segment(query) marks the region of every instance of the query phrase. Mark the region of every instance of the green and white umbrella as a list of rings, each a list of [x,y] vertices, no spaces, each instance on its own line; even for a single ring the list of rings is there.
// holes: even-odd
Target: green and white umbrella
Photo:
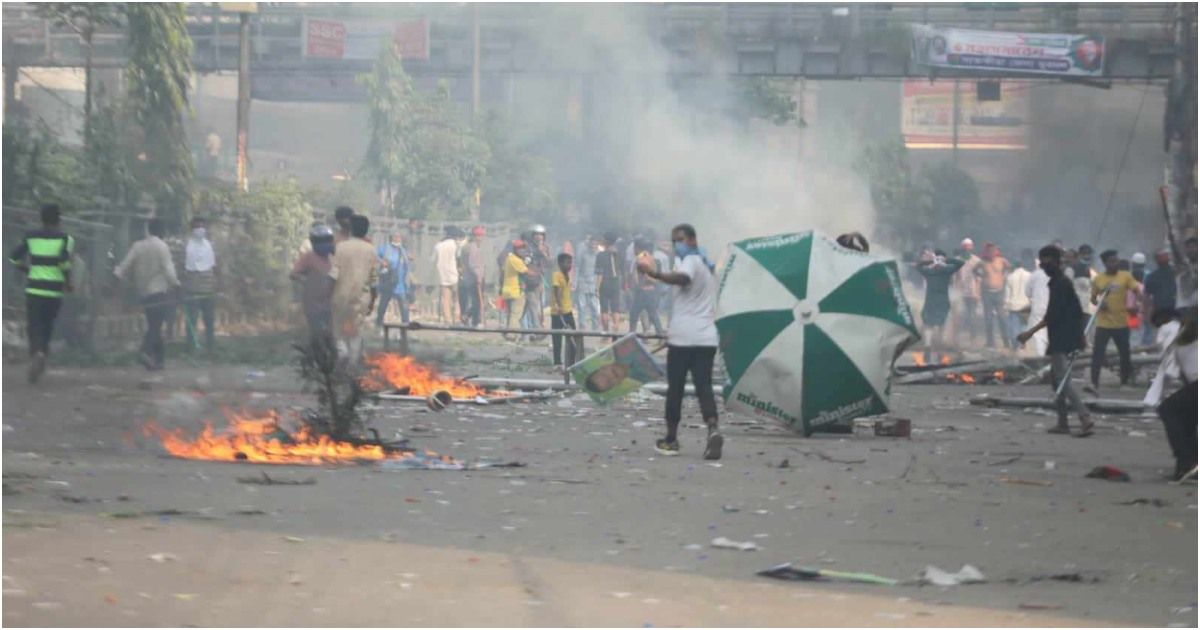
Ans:
[[[880,414],[888,411],[891,366],[898,355],[921,338],[902,290],[896,262],[844,248],[824,235],[812,231],[751,239],[733,243],[721,278],[716,320],[728,380],[724,394],[727,408],[773,417],[806,434],[846,426],[853,418]]]

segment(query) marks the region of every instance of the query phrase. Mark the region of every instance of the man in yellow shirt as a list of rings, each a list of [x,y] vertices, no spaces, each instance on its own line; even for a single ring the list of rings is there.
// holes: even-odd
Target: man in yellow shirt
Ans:
[[[557,258],[558,270],[553,273],[552,281],[551,323],[553,329],[577,329],[573,314],[573,303],[569,277],[574,258],[569,253],[560,253]],[[572,365],[582,358],[580,338],[570,335],[567,339],[567,347],[566,366]],[[564,335],[553,335],[552,343],[554,365],[560,369],[564,367],[562,356],[562,342]]]
[[[501,296],[505,305],[505,329],[510,327],[514,315],[519,319],[524,309],[524,295],[522,287],[521,276],[530,274],[530,271],[524,260],[528,252],[527,244],[522,240],[518,239],[512,242],[512,250],[505,259],[503,269],[503,278],[501,286]],[[503,337],[507,340],[511,339],[510,335],[506,333]]]
[[[1119,258],[1117,250],[1107,250],[1100,255],[1105,270],[1094,277],[1091,286],[1091,303],[1098,306],[1095,336],[1091,365],[1091,380],[1093,388],[1098,389],[1100,373],[1109,340],[1114,341],[1120,357],[1120,381],[1122,385],[1128,384],[1132,374],[1132,366],[1130,358],[1130,331],[1128,327],[1129,307],[1137,308],[1140,285],[1128,271],[1119,270]]]

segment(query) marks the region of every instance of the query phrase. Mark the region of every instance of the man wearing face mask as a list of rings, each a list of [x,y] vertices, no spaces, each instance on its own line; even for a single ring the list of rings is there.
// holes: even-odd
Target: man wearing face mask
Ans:
[[[695,229],[689,224],[680,224],[671,231],[675,255],[674,271],[660,271],[651,255],[639,257],[636,268],[648,277],[671,286],[673,295],[673,308],[668,327],[668,346],[667,365],[668,389],[665,413],[667,435],[656,442],[656,450],[663,455],[679,455],[677,431],[681,418],[681,409],[687,375],[690,371],[708,434],[703,457],[707,460],[720,460],[724,440],[718,429],[718,415],[712,385],[712,370],[719,339],[715,323],[715,307],[718,288],[713,265],[698,247]]]
[[[1051,359],[1051,386],[1057,389],[1063,378],[1068,380],[1055,401],[1058,418],[1057,425],[1047,431],[1054,434],[1068,434],[1068,403],[1080,417],[1081,427],[1075,437],[1086,437],[1093,434],[1094,424],[1089,413],[1070,381],[1070,375],[1067,369],[1071,355],[1086,347],[1084,315],[1072,283],[1062,272],[1062,251],[1050,244],[1038,252],[1040,267],[1049,278],[1049,300],[1044,317],[1033,327],[1017,336],[1017,341],[1023,346],[1038,332],[1044,329],[1048,332],[1047,354]]]
[[[197,345],[196,335],[199,315],[203,317],[205,329],[205,346],[209,353],[213,350],[215,339],[216,266],[215,253],[207,232],[207,220],[201,217],[195,217],[191,223],[192,231],[185,248],[184,282],[185,294],[185,313],[187,320],[187,348],[189,352]]]

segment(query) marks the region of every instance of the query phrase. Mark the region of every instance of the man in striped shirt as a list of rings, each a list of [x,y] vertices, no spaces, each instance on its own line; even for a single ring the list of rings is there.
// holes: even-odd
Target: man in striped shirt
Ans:
[[[64,292],[71,292],[70,275],[70,263],[75,241],[60,229],[60,208],[54,204],[46,204],[40,210],[42,228],[28,233],[11,255],[10,260],[19,270],[26,274],[26,302],[27,330],[31,357],[28,378],[31,383],[36,383],[44,371],[55,319],[59,313]]]

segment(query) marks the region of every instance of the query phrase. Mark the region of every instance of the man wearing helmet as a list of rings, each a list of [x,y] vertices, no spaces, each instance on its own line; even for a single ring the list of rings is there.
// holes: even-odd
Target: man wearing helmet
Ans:
[[[317,223],[312,226],[309,236],[310,249],[300,254],[294,264],[290,275],[292,279],[302,282],[301,303],[311,336],[327,334],[331,331],[332,314],[331,299],[335,279],[331,275],[335,236],[333,230],[321,223]]]

